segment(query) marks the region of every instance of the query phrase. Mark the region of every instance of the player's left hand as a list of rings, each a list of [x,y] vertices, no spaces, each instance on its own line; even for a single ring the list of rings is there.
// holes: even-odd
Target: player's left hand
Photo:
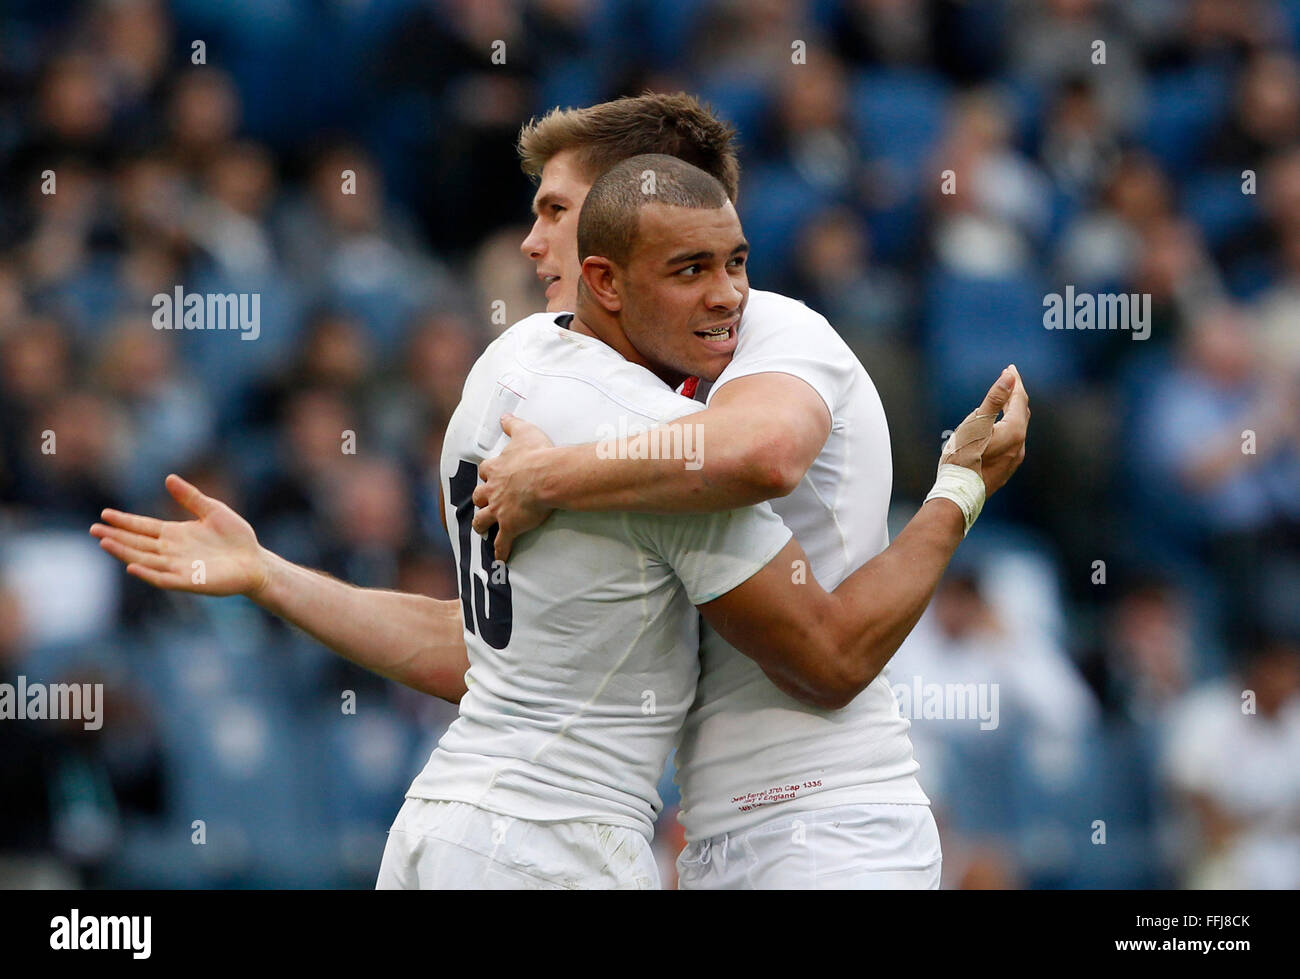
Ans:
[[[501,420],[502,428],[510,440],[500,454],[480,465],[479,474],[482,481],[475,489],[472,499],[477,509],[472,522],[474,531],[485,537],[494,524],[499,527],[494,546],[495,559],[508,560],[514,539],[540,525],[550,515],[552,508],[539,503],[534,492],[539,473],[545,469],[547,453],[554,446],[540,428],[512,415],[504,415]]]
[[[981,472],[986,484],[987,492],[990,496],[1006,483],[1024,460],[1026,453],[1025,445],[1030,416],[1029,400],[1025,386],[1014,364],[1010,368],[1014,376],[1015,386],[1002,412],[1002,418],[993,425],[991,437],[983,451],[981,462]]]

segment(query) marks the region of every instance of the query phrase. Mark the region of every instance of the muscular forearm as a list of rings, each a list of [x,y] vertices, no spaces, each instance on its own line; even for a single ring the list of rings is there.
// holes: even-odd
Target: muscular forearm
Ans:
[[[268,573],[265,585],[250,597],[257,604],[294,625],[345,658],[369,670],[413,688],[456,703],[465,692],[464,674],[468,667],[464,644],[460,603],[387,590],[359,588],[265,552]]]
[[[769,398],[758,397],[744,385],[774,383],[767,375],[735,381],[722,403],[625,440],[558,448],[537,474],[538,501],[549,507],[574,510],[625,510],[666,513],[713,512],[749,505],[791,493],[824,444],[830,427],[829,416],[818,396],[797,379],[781,376]]]
[[[729,593],[699,607],[704,616],[732,645],[753,659],[777,687],[805,704],[826,709],[841,709],[862,692],[879,674],[921,616],[963,535],[964,521],[960,508],[948,499],[927,502],[891,545],[858,569],[829,594],[807,571],[807,555],[794,539],[759,572]]]
[[[502,417],[502,428],[512,440],[501,453],[480,466],[481,483],[474,491],[474,529],[482,535],[497,524],[496,558],[507,560],[514,538],[538,526],[553,509],[679,514],[729,511],[793,492],[826,443],[833,423],[825,402],[810,385],[794,376],[777,372],[745,376],[724,384],[707,408],[633,436],[562,448],[554,448],[541,430],[510,415]]]
[[[891,545],[848,577],[832,593],[825,593],[813,578],[798,588],[812,588],[775,619],[768,615],[758,629],[745,620],[714,621],[720,632],[756,659],[774,684],[797,699],[818,707],[836,709],[845,706],[874,681],[918,621],[963,535],[963,519],[957,505],[939,498],[926,503]]]
[[[584,511],[626,511],[654,513],[712,512],[753,504],[780,494],[757,468],[746,466],[736,447],[706,450],[697,459],[651,458],[652,439],[660,440],[665,438],[658,430],[628,439],[612,452],[600,442],[552,449],[549,461],[535,483],[538,502],[550,508]],[[703,444],[708,445],[707,429],[697,429],[690,437],[698,440],[698,431],[705,431]],[[682,432],[684,425],[664,426]],[[675,441],[678,437],[675,431],[668,439]]]
[[[926,502],[890,546],[842,582],[831,595],[835,610],[835,629],[853,697],[876,678],[920,619],[963,536],[964,522],[960,509],[949,500],[937,499]]]

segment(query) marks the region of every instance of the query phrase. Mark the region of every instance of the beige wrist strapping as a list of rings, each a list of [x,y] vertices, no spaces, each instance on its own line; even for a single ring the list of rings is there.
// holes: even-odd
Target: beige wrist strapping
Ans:
[[[924,501],[938,498],[947,499],[955,503],[961,510],[965,524],[963,536],[967,534],[982,510],[986,496],[985,484],[981,476],[972,469],[952,464],[940,464],[936,481]]]

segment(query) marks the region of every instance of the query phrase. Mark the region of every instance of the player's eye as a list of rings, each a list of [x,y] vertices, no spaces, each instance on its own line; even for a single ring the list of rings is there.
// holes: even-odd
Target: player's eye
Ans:
[[[699,274],[703,267],[700,264],[696,263],[679,270],[677,274],[680,275],[686,274],[689,278]]]
[[[552,215],[557,218],[563,212],[567,210],[563,205],[553,204],[551,208]]]
[[[733,267],[738,268],[745,267],[747,256],[745,255],[738,255],[733,258],[729,264]]]

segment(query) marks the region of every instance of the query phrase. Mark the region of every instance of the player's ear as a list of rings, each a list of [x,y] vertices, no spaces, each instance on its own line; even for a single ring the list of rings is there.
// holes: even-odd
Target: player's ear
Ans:
[[[614,264],[609,259],[598,256],[590,256],[583,261],[581,271],[582,283],[591,299],[596,305],[608,312],[615,313],[621,310],[622,302]]]

